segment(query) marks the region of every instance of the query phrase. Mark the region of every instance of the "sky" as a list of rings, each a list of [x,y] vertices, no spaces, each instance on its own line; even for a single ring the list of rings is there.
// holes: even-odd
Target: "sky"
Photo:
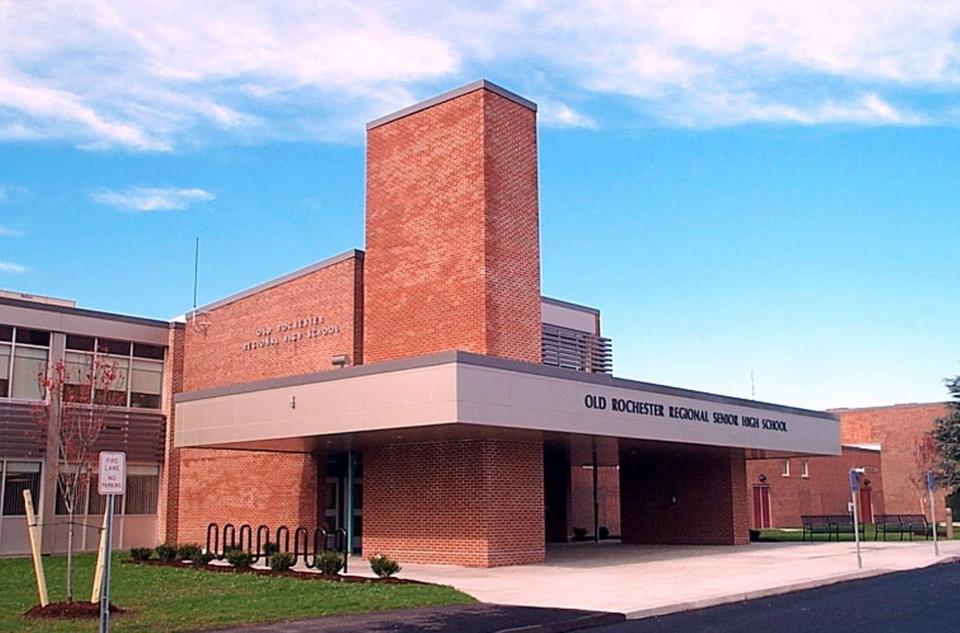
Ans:
[[[481,4],[404,2],[51,2],[0,0],[0,288],[76,299],[82,307],[161,318],[182,314],[192,306],[195,238],[200,237],[199,299],[202,304],[352,248],[363,248],[364,122],[482,77],[539,103],[542,282],[544,294],[601,308],[604,334],[613,338],[615,374],[629,378],[813,408],[866,406],[943,400],[945,377],[960,374],[960,264],[960,2],[692,2],[486,2]]]

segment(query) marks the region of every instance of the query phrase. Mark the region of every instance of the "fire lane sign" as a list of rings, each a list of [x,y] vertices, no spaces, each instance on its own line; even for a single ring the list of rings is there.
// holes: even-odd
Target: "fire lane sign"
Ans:
[[[100,495],[125,495],[126,473],[126,457],[124,452],[114,452],[104,451],[99,453],[99,472],[98,487]]]

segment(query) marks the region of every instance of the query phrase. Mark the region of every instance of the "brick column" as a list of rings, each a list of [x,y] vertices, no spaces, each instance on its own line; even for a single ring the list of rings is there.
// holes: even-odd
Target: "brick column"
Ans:
[[[536,363],[541,361],[540,280],[536,119],[535,106],[500,90],[477,84],[411,108],[409,113],[368,127],[364,325],[364,361],[370,363],[449,350],[460,350]]]
[[[481,438],[384,445],[364,449],[364,525],[363,548],[366,557],[381,552],[404,562],[452,564],[481,567],[538,563],[544,560],[543,449],[539,435],[525,434],[517,439]]]

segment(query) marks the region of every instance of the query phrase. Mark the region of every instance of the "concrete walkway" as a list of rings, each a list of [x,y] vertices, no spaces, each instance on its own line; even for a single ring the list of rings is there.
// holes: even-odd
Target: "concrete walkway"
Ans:
[[[549,548],[547,564],[480,569],[451,566],[405,564],[402,577],[454,586],[486,603],[615,612],[634,619],[773,595],[902,570],[913,569],[960,558],[960,541],[941,543],[941,557],[935,558],[931,541],[869,543],[862,544],[864,569],[857,569],[854,543],[757,543],[740,547],[634,546],[615,543],[563,545]],[[352,564],[351,573],[362,574],[370,568],[360,560]]]

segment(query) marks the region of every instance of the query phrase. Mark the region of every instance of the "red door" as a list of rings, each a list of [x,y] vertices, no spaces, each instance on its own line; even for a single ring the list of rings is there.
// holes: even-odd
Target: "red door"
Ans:
[[[860,519],[862,523],[874,523],[874,518],[872,504],[872,489],[869,487],[862,487],[859,492],[860,496],[860,511],[861,515]]]
[[[769,486],[765,485],[755,485],[753,489],[754,525],[756,529],[767,529],[771,527],[770,504],[770,493]]]

